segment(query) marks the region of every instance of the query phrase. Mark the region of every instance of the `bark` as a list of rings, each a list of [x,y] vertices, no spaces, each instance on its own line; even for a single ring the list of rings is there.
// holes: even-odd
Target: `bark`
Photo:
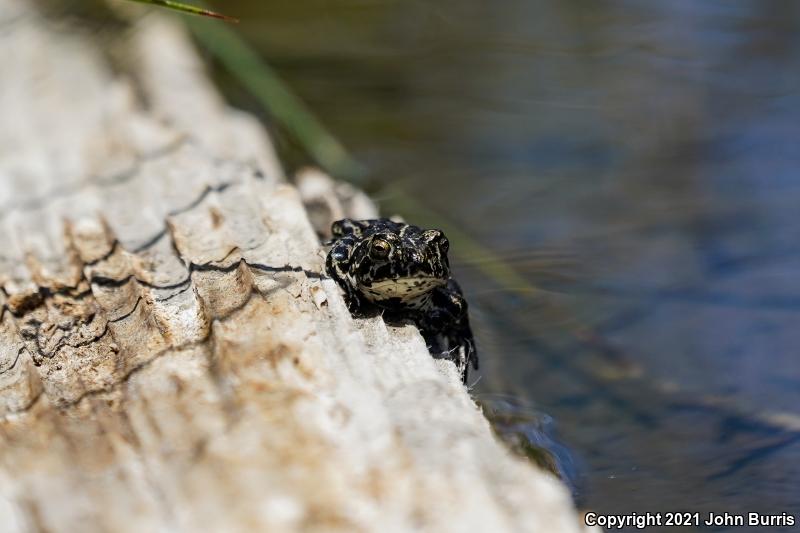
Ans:
[[[433,361],[414,327],[387,327],[380,318],[352,320],[335,285],[323,273],[321,248],[297,189],[285,181],[266,134],[252,118],[228,109],[213,90],[183,33],[172,23],[152,15],[138,22],[124,45],[131,68],[121,73],[92,37],[46,17],[28,1],[0,0],[0,44],[5,62],[0,85],[0,313],[0,531],[300,531],[577,531],[578,523],[566,490],[556,481],[509,454],[497,441],[449,363]],[[304,194],[318,204],[330,196],[317,178],[305,176]]]

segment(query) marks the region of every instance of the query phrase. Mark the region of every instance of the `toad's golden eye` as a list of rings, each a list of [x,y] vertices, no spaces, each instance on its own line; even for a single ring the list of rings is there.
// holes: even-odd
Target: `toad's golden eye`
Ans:
[[[385,258],[389,255],[390,249],[390,245],[387,241],[380,239],[376,239],[372,241],[370,248],[370,256],[377,259],[381,259]]]

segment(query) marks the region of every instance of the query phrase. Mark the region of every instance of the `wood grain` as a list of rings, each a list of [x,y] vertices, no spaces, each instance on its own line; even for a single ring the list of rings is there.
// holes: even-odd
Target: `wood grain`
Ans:
[[[577,531],[579,527],[566,490],[557,482],[510,455],[496,440],[449,363],[433,361],[414,327],[387,327],[380,318],[352,320],[334,284],[323,274],[321,248],[297,189],[285,181],[266,134],[252,117],[230,110],[215,92],[179,26],[150,14],[129,28],[123,42],[129,62],[121,72],[93,37],[21,0],[0,0],[0,46],[6,58],[0,84],[0,511],[1,531],[551,531]]]

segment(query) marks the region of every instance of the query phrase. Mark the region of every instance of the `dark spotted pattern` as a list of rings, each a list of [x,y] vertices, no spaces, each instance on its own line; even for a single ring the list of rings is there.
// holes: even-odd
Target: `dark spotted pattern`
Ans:
[[[327,272],[345,292],[345,298],[352,313],[359,313],[371,306],[380,308],[388,320],[409,319],[415,323],[423,335],[433,355],[451,360],[460,368],[465,384],[470,364],[477,369],[478,359],[468,318],[467,304],[457,283],[451,278],[447,254],[449,246],[448,240],[442,232],[434,229],[424,230],[418,227],[385,219],[365,220],[342,219],[333,223],[331,247],[326,260]]]

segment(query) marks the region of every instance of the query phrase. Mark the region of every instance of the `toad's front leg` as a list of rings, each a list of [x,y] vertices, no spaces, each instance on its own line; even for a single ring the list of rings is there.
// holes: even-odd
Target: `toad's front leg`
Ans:
[[[350,267],[350,260],[351,254],[354,244],[354,239],[350,236],[346,236],[334,242],[326,258],[326,270],[331,277],[344,292],[344,298],[347,306],[351,313],[357,313],[363,306],[363,302],[362,297],[350,278],[347,273]]]
[[[420,328],[426,338],[431,344],[444,350],[449,354],[448,358],[454,361],[462,372],[462,378],[466,384],[469,366],[478,369],[478,358],[474,340],[469,321],[467,303],[462,294],[459,286],[454,280],[450,280],[446,286],[437,289],[433,292],[430,304],[424,315],[419,317]]]

